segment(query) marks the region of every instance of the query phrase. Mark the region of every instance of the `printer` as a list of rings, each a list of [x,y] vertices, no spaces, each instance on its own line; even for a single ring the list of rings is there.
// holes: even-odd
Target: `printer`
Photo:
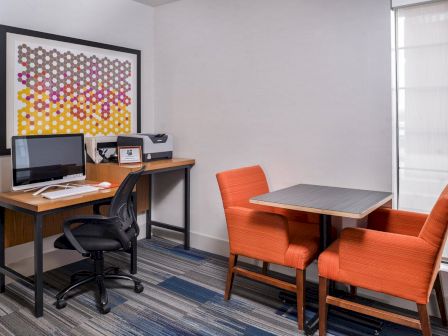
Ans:
[[[87,155],[87,161],[92,162],[98,164],[98,163],[113,162],[118,162],[117,151],[117,136],[95,136],[90,137],[85,137],[85,144]]]
[[[173,140],[171,135],[165,134],[144,134],[140,133],[138,134],[120,135],[117,139],[117,147],[136,146],[140,146],[142,149],[142,158],[144,162],[160,159],[171,159],[173,154]]]

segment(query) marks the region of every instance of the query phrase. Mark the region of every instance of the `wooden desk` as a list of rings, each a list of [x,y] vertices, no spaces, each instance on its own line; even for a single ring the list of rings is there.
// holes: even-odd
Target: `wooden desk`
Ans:
[[[33,241],[34,233],[34,227],[32,219],[29,215],[17,212],[7,209],[5,212],[5,247],[9,247],[22,244]],[[86,168],[87,172],[87,179],[95,181],[107,181],[119,184],[124,180],[128,173],[140,169],[135,166],[120,166],[117,164],[92,164],[88,163]],[[92,207],[81,207],[83,208],[70,209],[45,216],[43,228],[43,237],[48,237],[62,233],[62,224],[64,220],[75,215],[86,214],[92,213]],[[151,176],[147,175],[141,178],[136,186],[137,196],[137,209],[138,213],[145,213],[149,224],[147,230],[147,237],[150,238],[150,230],[152,225],[157,225],[157,223],[151,220],[151,193],[147,191],[151,189],[151,185],[152,180]],[[145,168],[151,175],[165,172],[173,170],[184,170],[195,165],[195,160],[189,159],[174,158],[170,160],[160,160],[147,163],[144,164]]]
[[[62,208],[67,208],[99,200],[104,201],[104,199],[111,198],[115,195],[117,188],[112,188],[108,189],[105,189],[90,193],[83,194],[52,200],[47,199],[39,195],[34,197],[31,192],[25,192],[21,191],[0,193],[0,204],[8,204],[8,208],[15,207],[20,208],[21,211],[32,215],[36,212],[49,214],[53,210],[59,211]],[[96,184],[96,181],[87,180],[75,183],[81,185],[88,184]]]
[[[90,212],[90,207],[109,203],[118,188],[113,188],[96,192],[69,197],[56,200],[48,200],[40,196],[34,196],[30,193],[24,192],[12,192],[0,193],[0,292],[5,292],[5,275],[33,287],[35,292],[35,317],[43,316],[43,237],[62,232],[62,225],[63,219],[74,215],[83,208]],[[151,239],[151,229],[153,225],[184,233],[184,246],[187,250],[190,245],[190,169],[195,165],[195,160],[189,159],[172,159],[170,160],[161,160],[142,164],[145,170],[141,179],[138,183],[133,196],[138,208],[146,213],[146,237]],[[185,186],[184,193],[184,226],[180,227],[154,221],[151,219],[152,175],[179,170],[184,171]],[[34,239],[34,282],[5,265],[5,235],[9,235],[9,242],[23,243]],[[81,184],[105,181],[120,184],[129,172],[141,169],[142,165],[135,165],[127,166],[115,164],[87,164],[87,176],[90,181],[81,182]],[[133,241],[131,251],[131,273],[137,273],[137,258],[136,241]],[[44,235],[44,224],[49,224],[53,228]],[[51,217],[51,223],[43,220]],[[14,245],[9,243],[8,247]]]
[[[24,283],[34,289],[35,296],[34,311],[36,317],[43,316],[43,227],[44,217],[53,214],[59,213],[65,210],[89,206],[95,206],[107,203],[112,199],[118,188],[112,188],[56,200],[48,200],[39,195],[34,197],[31,192],[12,192],[0,193],[0,293],[5,292],[5,276],[7,276]],[[34,238],[34,281],[33,281],[5,265],[5,209],[31,216],[33,220]],[[92,181],[83,181],[78,184],[85,184],[96,183]],[[132,258],[136,259],[136,250],[134,245]]]
[[[146,238],[150,239],[152,235],[152,226],[162,227],[162,228],[179,232],[184,234],[184,249],[190,249],[190,170],[196,164],[194,159],[174,158],[172,159],[158,160],[142,164],[145,170],[136,188],[137,194],[137,209],[138,213],[146,212]],[[184,222],[182,227],[155,221],[152,220],[151,212],[153,176],[159,174],[167,173],[173,171],[183,171],[185,187],[184,190]],[[120,184],[129,172],[141,169],[142,165],[119,165],[115,163],[93,164],[89,163],[87,166],[87,175],[89,179],[106,181]]]

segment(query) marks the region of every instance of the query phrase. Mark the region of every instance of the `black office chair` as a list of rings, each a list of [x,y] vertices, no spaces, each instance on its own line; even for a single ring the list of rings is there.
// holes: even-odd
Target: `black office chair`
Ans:
[[[108,304],[108,298],[104,281],[110,279],[129,280],[134,282],[134,291],[139,294],[144,290],[140,280],[128,274],[121,272],[116,266],[104,270],[104,263],[103,252],[110,251],[128,251],[131,247],[131,241],[139,235],[139,229],[134,211],[134,205],[132,201],[132,192],[143,170],[129,174],[119,187],[110,205],[109,216],[93,215],[79,216],[65,220],[63,228],[65,233],[56,240],[54,246],[59,249],[77,250],[82,256],[91,258],[94,263],[94,271],[81,271],[71,275],[71,284],[56,295],[56,308],[61,309],[66,306],[65,298],[70,291],[85,284],[95,281],[98,288],[97,304],[101,313],[106,314],[111,310]],[[73,224],[80,224],[72,229]],[[82,279],[76,281],[78,277]]]

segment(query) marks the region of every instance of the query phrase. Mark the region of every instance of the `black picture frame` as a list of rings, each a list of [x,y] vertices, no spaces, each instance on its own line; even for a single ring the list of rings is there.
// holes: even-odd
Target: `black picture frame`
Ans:
[[[136,55],[137,59],[137,82],[136,93],[137,99],[136,104],[137,116],[137,132],[141,132],[141,51],[139,50],[86,40],[69,37],[48,33],[31,30],[4,25],[0,25],[0,156],[11,155],[11,149],[7,148],[7,127],[6,123],[7,115],[7,45],[7,35],[8,33],[64,42],[97,48],[132,54]]]

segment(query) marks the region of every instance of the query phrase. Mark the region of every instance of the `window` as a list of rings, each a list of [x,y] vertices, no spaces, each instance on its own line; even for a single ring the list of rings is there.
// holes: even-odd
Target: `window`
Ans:
[[[394,10],[395,32],[393,40],[395,61],[395,81],[396,117],[397,195],[396,204],[399,209],[426,212],[430,211],[442,189],[448,182],[448,1],[445,0],[399,8]]]

